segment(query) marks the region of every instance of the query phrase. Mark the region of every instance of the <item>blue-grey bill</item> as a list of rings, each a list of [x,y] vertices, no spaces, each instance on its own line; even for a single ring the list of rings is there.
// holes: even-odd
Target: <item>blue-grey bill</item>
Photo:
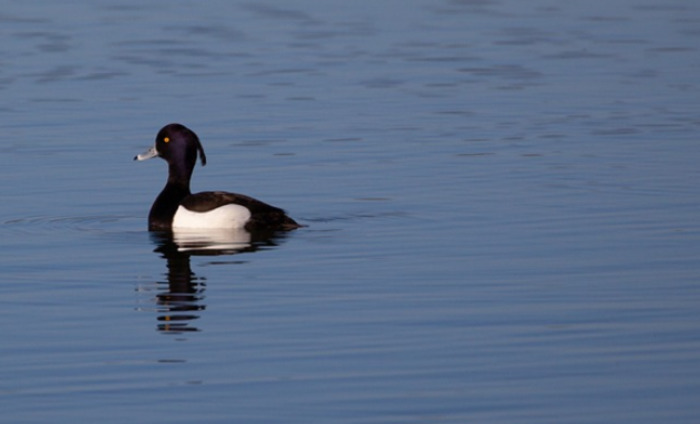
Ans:
[[[134,157],[134,160],[142,161],[145,160],[158,156],[158,153],[155,147],[155,145],[148,150]]]

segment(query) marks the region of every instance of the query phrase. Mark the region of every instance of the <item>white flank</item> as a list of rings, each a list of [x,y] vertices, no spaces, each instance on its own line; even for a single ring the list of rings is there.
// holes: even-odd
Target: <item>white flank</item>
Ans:
[[[250,210],[242,206],[234,204],[229,204],[212,210],[207,212],[195,212],[188,210],[182,206],[179,207],[174,216],[172,225],[173,229],[237,229],[242,228],[250,218],[251,215]]]

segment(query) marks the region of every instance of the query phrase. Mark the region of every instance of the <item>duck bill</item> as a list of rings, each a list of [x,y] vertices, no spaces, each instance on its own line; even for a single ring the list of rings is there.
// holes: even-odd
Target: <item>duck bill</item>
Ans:
[[[150,159],[159,155],[157,149],[156,151],[155,145],[148,150],[134,157],[134,160],[142,161],[145,160]]]

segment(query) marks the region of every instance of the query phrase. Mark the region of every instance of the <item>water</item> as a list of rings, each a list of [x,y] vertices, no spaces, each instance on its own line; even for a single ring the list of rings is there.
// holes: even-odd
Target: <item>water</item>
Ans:
[[[3,59],[0,63],[2,190],[0,262],[5,303],[1,311],[0,421],[11,423],[75,422],[410,423],[610,423],[697,423],[700,373],[699,259],[698,116],[700,8],[689,2],[615,1],[574,4],[542,1],[224,2],[151,2],[146,5],[126,0],[48,5],[10,4],[0,14]],[[249,194],[284,208],[308,227],[251,245],[236,239],[214,250],[184,250],[145,229],[147,211],[166,177],[164,163],[132,163],[131,157],[151,145],[159,127],[180,121],[199,133],[210,163],[195,170],[194,190],[223,189]]]

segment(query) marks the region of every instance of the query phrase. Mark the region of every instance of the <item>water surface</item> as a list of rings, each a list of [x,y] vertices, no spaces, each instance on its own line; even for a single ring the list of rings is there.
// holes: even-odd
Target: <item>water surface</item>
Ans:
[[[696,423],[700,370],[698,354],[700,249],[698,167],[700,7],[690,3],[626,0],[564,4],[544,1],[447,1],[309,2],[116,2],[6,6],[0,14],[3,41],[0,81],[2,207],[0,213],[2,287],[6,300],[1,316],[0,421],[16,423],[70,422],[423,423]],[[210,163],[195,170],[193,190],[223,189],[249,194],[284,208],[307,228],[251,242],[234,237],[206,251],[145,230],[147,210],[166,179],[164,163],[132,163],[131,157],[151,145],[160,126],[181,121],[200,135]]]

